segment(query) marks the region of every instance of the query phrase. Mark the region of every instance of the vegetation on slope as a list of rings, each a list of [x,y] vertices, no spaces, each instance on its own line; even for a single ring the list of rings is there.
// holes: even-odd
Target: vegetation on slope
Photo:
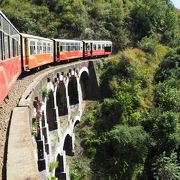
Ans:
[[[163,46],[156,44],[157,46],[153,54],[145,52],[139,49],[128,49],[114,56],[110,60],[103,63],[101,79],[101,87],[103,98],[99,103],[95,103],[94,108],[90,113],[85,115],[85,119],[80,128],[78,134],[82,139],[81,145],[84,149],[81,158],[86,160],[82,167],[79,166],[80,163],[76,159],[76,164],[73,165],[74,179],[165,179],[178,179],[180,176],[180,161],[179,157],[180,149],[180,120],[179,108],[180,102],[179,72],[180,68],[179,66],[180,54],[179,49],[173,50]]]
[[[95,39],[107,39],[113,41],[113,50],[116,52],[129,46],[137,46],[137,43],[144,37],[151,37],[163,43],[174,45],[180,42],[180,33],[179,29],[180,23],[180,16],[175,9],[169,0],[125,0],[97,0],[95,1],[85,0],[14,0],[2,0],[0,3],[1,8],[20,32],[29,33],[35,35],[52,38]]]

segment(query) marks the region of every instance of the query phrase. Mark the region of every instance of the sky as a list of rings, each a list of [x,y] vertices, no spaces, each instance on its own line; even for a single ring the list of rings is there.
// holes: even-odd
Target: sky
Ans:
[[[175,6],[176,8],[180,9],[180,0],[171,0]]]

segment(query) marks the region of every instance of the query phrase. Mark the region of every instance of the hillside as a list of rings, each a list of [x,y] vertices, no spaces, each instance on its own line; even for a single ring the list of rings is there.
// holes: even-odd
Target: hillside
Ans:
[[[145,36],[152,37],[161,42],[167,44],[174,44],[175,39],[180,37],[179,25],[180,23],[180,18],[169,0],[154,0],[150,1],[146,0],[112,0],[114,1],[106,0],[99,0],[95,1],[83,0],[63,0],[65,1],[57,0],[10,0],[8,1],[4,0],[0,2],[0,6],[2,10],[17,28],[20,32],[29,33],[35,35],[52,38],[93,39],[108,39],[113,41],[114,45],[114,53],[128,47],[136,47],[138,42]]]
[[[83,119],[77,131],[76,136],[77,140],[75,158],[71,165],[71,178],[76,180],[85,179],[121,179],[125,180],[134,179],[179,179],[180,175],[180,127],[180,108],[180,84],[179,79],[180,65],[180,53],[179,49],[173,50],[158,44],[154,54],[143,51],[139,49],[128,49],[112,57],[107,61],[100,63],[101,75],[100,79],[101,83],[102,100],[97,102],[89,102],[87,111],[84,112]]]

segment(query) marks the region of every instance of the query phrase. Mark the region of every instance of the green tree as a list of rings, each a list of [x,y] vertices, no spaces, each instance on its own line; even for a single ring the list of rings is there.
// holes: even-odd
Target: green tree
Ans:
[[[172,78],[174,78],[178,80],[179,79],[180,65],[180,49],[178,48],[174,50],[173,50],[165,57],[164,61],[160,64],[155,76],[156,83],[157,82],[161,82],[159,81],[163,82],[165,80]]]
[[[112,130],[108,132],[104,139],[103,143],[101,145],[98,149],[95,160],[95,163],[99,171],[98,173],[106,175],[106,179],[110,178],[111,179],[130,179],[134,176],[135,177],[143,168],[143,163],[148,151],[148,147],[150,143],[150,140],[148,134],[144,131],[142,127],[138,126],[134,127],[130,127],[121,125],[117,125]]]
[[[176,153],[172,153],[170,156],[170,157],[165,156],[165,151],[161,156],[157,158],[156,162],[153,164],[155,172],[154,171],[154,175],[155,179],[159,180],[168,179],[174,180],[178,180],[180,176],[180,165],[177,160],[177,155]]]
[[[158,107],[162,108],[165,111],[171,111],[171,110],[175,112],[179,112],[180,110],[180,80],[178,79],[172,78],[168,80],[167,80],[162,83],[159,83],[155,91],[154,100],[155,106]]]
[[[144,119],[144,120],[142,124],[144,127],[145,131],[149,134],[153,141],[153,143],[149,150],[149,152],[145,163],[144,176],[152,179],[153,177],[153,164],[156,158],[162,154],[164,152],[168,153],[166,154],[170,154],[173,152],[178,152],[180,147],[180,137],[179,135],[180,131],[178,127],[179,125],[179,121],[178,123],[179,118],[179,114],[171,111],[167,112],[164,112],[156,108],[157,109],[151,109],[151,110]]]
[[[178,34],[179,34],[178,17],[176,12],[170,1],[160,0],[154,0],[150,1],[146,0],[142,0],[142,1],[137,2],[134,6],[131,12],[130,19],[130,21],[131,19],[130,28],[134,30],[132,31],[134,38],[135,41],[140,40],[145,36],[149,36],[155,33],[159,36],[160,40],[164,42],[170,42],[171,39],[177,38]]]

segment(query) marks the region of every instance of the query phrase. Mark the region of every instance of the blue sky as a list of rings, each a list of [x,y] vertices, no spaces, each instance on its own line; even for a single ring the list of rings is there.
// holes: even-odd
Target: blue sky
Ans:
[[[180,9],[180,0],[171,0],[175,6],[176,8]]]

